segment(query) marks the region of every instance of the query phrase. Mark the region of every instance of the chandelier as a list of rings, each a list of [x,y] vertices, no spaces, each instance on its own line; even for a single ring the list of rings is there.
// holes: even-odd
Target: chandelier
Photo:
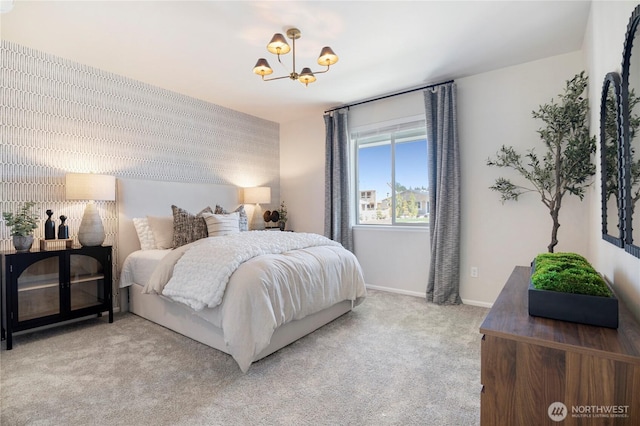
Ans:
[[[277,55],[278,61],[284,65],[281,60],[280,56],[286,54],[293,49],[292,62],[292,70],[288,75],[270,78],[264,77],[273,73],[272,69],[265,58],[259,58],[252,72],[261,76],[263,81],[280,80],[278,79],[289,78],[292,80],[298,80],[306,86],[310,83],[317,81],[314,74],[327,73],[330,67],[338,61],[338,57],[329,46],[323,47],[317,61],[320,66],[326,66],[326,70],[312,72],[310,68],[306,67],[302,69],[299,74],[296,70],[296,48],[295,41],[301,37],[301,33],[299,29],[295,28],[289,28],[286,33],[287,37],[292,40],[292,49],[282,34],[276,32],[267,46],[267,50],[272,53]]]

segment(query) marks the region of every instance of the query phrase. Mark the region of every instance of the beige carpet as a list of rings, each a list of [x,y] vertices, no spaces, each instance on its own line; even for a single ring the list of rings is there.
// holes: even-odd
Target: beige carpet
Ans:
[[[480,385],[480,336],[478,329],[488,309],[470,306],[439,306],[426,303],[423,299],[371,290],[365,302],[354,310],[301,340],[252,365],[247,374],[243,375],[231,357],[131,314],[117,314],[113,325],[101,318],[14,337],[13,351],[0,351],[1,426],[20,425],[399,425],[474,425],[479,423]]]

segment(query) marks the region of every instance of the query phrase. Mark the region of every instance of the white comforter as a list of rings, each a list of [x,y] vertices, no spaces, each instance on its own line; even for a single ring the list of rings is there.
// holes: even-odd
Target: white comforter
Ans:
[[[222,238],[205,238],[193,244],[182,256],[174,267],[172,276],[163,289],[162,294],[176,301],[186,304],[198,312],[205,307],[213,308],[221,303],[228,280],[231,275],[238,267],[242,263],[256,256],[268,254],[278,254],[294,250],[323,245],[331,245],[336,246],[340,244],[318,234],[302,233],[264,232],[247,232],[232,234]]]
[[[145,287],[144,292],[160,294],[182,302],[186,300],[195,301],[195,307],[211,303],[216,306],[220,285],[224,287],[220,305],[213,309],[203,308],[215,314],[201,312],[201,316],[222,328],[228,351],[238,363],[242,371],[246,372],[252,362],[269,344],[274,330],[281,325],[320,311],[344,300],[352,300],[358,305],[366,295],[365,285],[360,267],[354,255],[337,243],[315,234],[287,233],[266,231],[240,233],[233,236],[207,238],[175,250],[163,258]],[[221,266],[220,258],[230,258],[235,267]],[[250,241],[249,248],[245,247],[244,254],[238,255],[243,240]],[[196,290],[194,296],[186,295],[192,287]],[[238,247],[225,254],[226,249],[234,246]],[[196,272],[182,270],[194,267]],[[305,244],[309,247],[292,249]],[[204,259],[206,253],[211,256],[208,260]],[[179,282],[174,287],[171,282]],[[178,281],[173,280],[179,275]]]

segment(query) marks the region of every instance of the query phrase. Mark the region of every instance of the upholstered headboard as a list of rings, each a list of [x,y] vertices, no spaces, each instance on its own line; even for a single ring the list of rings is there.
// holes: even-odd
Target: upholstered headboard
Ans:
[[[208,206],[215,210],[216,203],[229,210],[235,209],[239,202],[239,188],[231,185],[169,182],[129,179],[117,179],[118,229],[118,271],[122,271],[122,265],[127,256],[132,252],[140,249],[140,245],[132,219],[149,215],[158,216],[172,216],[171,204],[195,213]]]

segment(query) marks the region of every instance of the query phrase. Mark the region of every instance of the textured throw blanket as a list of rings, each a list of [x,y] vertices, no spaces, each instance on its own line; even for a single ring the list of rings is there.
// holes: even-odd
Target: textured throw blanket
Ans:
[[[317,246],[339,246],[340,244],[320,235],[308,233],[302,233],[267,231],[252,231],[218,237],[205,238],[189,245],[176,262],[171,276],[161,293],[172,299],[183,303],[198,311],[206,307],[213,308],[221,303],[229,278],[242,263],[256,256],[268,254],[278,254],[293,250]]]

